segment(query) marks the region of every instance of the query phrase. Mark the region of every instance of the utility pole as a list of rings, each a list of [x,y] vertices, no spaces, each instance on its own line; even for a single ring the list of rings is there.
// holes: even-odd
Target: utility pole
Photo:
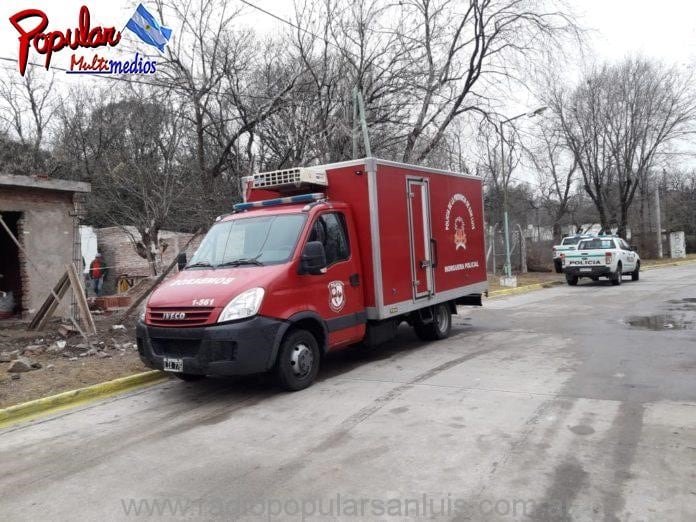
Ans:
[[[540,115],[548,107],[540,107],[533,111],[520,114],[514,117],[500,121],[498,130],[501,140],[501,180],[503,184],[503,208],[505,255],[504,276],[511,277],[511,259],[509,229],[508,204],[508,181],[506,178],[505,166],[504,143],[505,139],[504,132],[504,124],[509,123],[524,116],[531,118]]]
[[[359,133],[358,130],[358,125],[360,125],[362,129],[364,147],[365,151],[365,157],[372,157],[371,149],[366,118],[364,102],[361,91],[355,86],[353,89],[353,101],[354,105],[353,110],[353,130],[352,134],[353,140],[353,159],[357,159],[357,142]],[[360,120],[358,123],[358,115]]]
[[[657,234],[656,238],[657,242],[657,258],[659,259],[663,258],[662,233],[661,217],[660,200],[659,187],[659,183],[656,183],[655,198],[656,225],[657,229]]]

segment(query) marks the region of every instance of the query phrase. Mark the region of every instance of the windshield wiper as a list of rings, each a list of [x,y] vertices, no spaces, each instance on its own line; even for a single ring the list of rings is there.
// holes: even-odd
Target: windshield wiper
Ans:
[[[258,261],[259,255],[254,258],[241,258],[233,260],[216,265],[217,267],[232,266],[248,265],[263,266],[262,262]]]
[[[210,263],[206,262],[198,262],[191,264],[184,267],[186,269],[197,267],[215,268]]]

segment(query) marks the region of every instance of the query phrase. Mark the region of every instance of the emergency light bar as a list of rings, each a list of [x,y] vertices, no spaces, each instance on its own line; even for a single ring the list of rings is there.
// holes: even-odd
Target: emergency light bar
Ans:
[[[234,211],[237,212],[247,210],[254,208],[258,208],[274,206],[286,204],[307,203],[315,202],[325,199],[325,195],[322,193],[313,193],[309,194],[305,194],[273,199],[242,203],[238,203],[233,206]]]
[[[278,189],[283,187],[292,188],[299,188],[303,185],[309,185],[328,186],[327,176],[325,171],[310,168],[297,168],[257,173],[252,176],[253,189]]]

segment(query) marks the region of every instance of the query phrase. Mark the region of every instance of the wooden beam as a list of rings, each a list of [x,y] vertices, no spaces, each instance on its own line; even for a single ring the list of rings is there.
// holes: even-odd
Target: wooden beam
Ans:
[[[70,282],[67,270],[59,280],[34,316],[28,327],[28,330],[42,330],[48,320],[52,317],[55,310],[70,286]]]
[[[96,334],[96,327],[85,296],[85,292],[80,280],[77,270],[74,264],[71,263],[66,265],[66,271],[75,296],[76,302],[80,311],[80,317],[86,331],[91,334]]]

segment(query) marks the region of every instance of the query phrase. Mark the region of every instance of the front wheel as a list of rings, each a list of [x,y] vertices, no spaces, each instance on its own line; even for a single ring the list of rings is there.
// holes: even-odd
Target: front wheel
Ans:
[[[276,363],[275,371],[278,382],[282,387],[290,391],[296,391],[306,388],[312,384],[318,374],[320,361],[320,353],[317,341],[313,334],[307,330],[297,329],[288,333],[281,344]]]
[[[566,280],[569,286],[576,286],[578,282],[578,278],[579,277],[568,274],[566,274]]]
[[[432,320],[425,322],[418,311],[414,313],[415,317],[413,324],[414,329],[416,334],[420,339],[428,341],[439,340],[447,338],[450,334],[452,325],[450,308],[447,303],[440,303],[430,308]]]
[[[631,274],[632,281],[638,281],[640,276],[640,262],[638,261],[634,270]]]

